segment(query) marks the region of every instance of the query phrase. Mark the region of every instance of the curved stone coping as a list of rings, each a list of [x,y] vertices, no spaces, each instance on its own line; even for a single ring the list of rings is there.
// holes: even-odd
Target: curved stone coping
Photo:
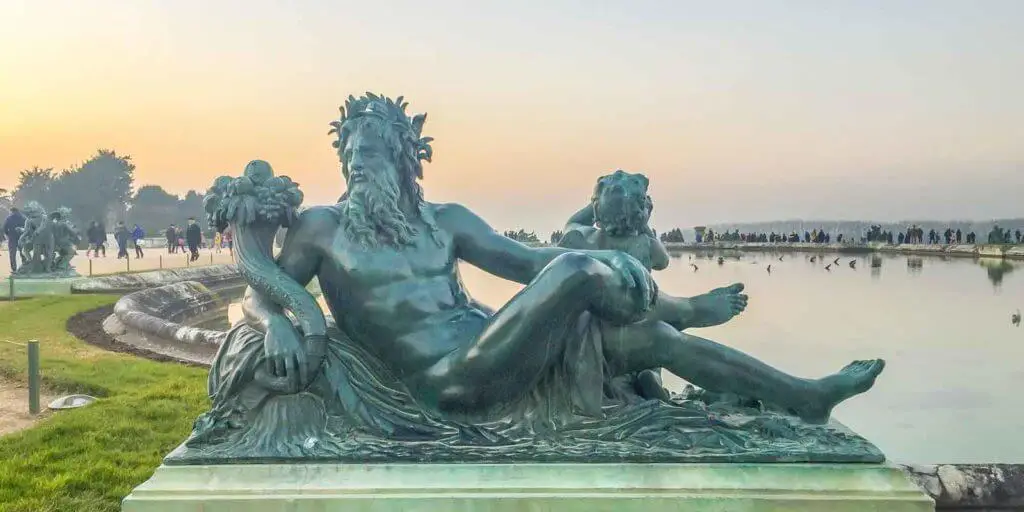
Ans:
[[[113,315],[124,328],[124,332],[107,332],[116,335],[122,335],[129,331],[134,331],[146,338],[155,338],[160,341],[191,345],[202,344],[214,347],[219,346],[225,336],[225,332],[188,326],[187,321],[225,307],[226,301],[201,283],[194,281],[186,281],[177,283],[146,289],[126,295],[115,303]],[[105,324],[105,328],[117,330],[117,326]]]
[[[942,464],[940,465],[902,465],[902,469],[908,474],[913,481],[935,500],[937,510],[1024,510],[1024,464]]]
[[[162,286],[185,281],[192,281],[200,283],[211,289],[218,289],[226,287],[241,287],[245,285],[236,265],[223,264],[179,269],[168,269],[134,273],[116,274],[83,279],[72,286],[72,293],[122,293]]]
[[[871,253],[875,252],[899,254],[999,258],[1024,260],[1024,245],[961,244],[957,245],[929,244],[911,244],[891,245],[878,243],[858,244],[833,243],[827,244],[803,243],[754,243],[732,242],[717,242],[713,243],[665,243],[667,249],[678,251],[722,250],[755,251],[829,252],[840,253]]]

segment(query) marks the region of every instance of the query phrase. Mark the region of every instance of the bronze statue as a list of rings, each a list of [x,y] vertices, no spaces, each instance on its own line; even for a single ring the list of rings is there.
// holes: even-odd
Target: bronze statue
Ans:
[[[74,247],[79,241],[79,237],[70,220],[70,209],[62,207],[48,214],[40,204],[34,201],[28,203],[24,208],[26,222],[18,241],[18,250],[23,263],[14,274],[19,277],[61,277],[78,276],[70,262],[75,253]]]
[[[834,405],[871,387],[884,365],[880,360],[858,361],[823,379],[796,378],[726,346],[680,332],[680,327],[658,319],[658,305],[665,301],[645,265],[625,252],[526,246],[499,234],[464,205],[428,203],[421,188],[422,162],[432,159],[431,138],[421,136],[426,115],[407,116],[403,100],[369,94],[348,99],[331,131],[348,191],[339,204],[296,211],[302,196],[286,177],[275,177],[267,162],[252,161],[241,178],[220,177],[209,194],[207,210],[218,229],[234,226],[242,271],[250,284],[244,300],[245,320],[231,329],[212,366],[209,385],[214,408],[197,420],[192,437],[167,462],[194,463],[222,460],[496,460],[704,460],[881,460],[881,453],[863,439],[816,425],[827,421]],[[613,392],[607,385],[613,377],[662,367],[708,390],[742,398],[733,404],[707,404],[696,399],[664,401]],[[459,277],[460,260],[526,287],[496,313],[476,306]],[[316,276],[333,320],[326,318],[303,287]],[[271,264],[267,247],[280,225],[289,229],[275,266]],[[750,409],[752,402],[768,404],[779,413]]]

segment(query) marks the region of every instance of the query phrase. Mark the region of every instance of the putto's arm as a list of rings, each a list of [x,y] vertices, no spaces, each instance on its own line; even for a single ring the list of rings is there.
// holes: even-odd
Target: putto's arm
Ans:
[[[564,231],[567,232],[586,227],[592,227],[595,221],[593,202],[571,216],[565,226]]]
[[[661,241],[656,238],[652,232],[648,236],[650,240],[650,253],[652,269],[658,271],[663,270],[668,267],[670,259],[668,252],[666,248]]]

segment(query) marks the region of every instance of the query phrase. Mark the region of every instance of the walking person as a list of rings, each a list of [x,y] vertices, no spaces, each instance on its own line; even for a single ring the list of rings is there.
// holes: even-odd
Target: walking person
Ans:
[[[170,224],[165,232],[165,236],[167,244],[167,250],[170,255],[176,252],[177,244],[177,233],[176,228],[174,224]]]
[[[5,220],[3,226],[3,234],[7,239],[10,260],[11,274],[14,274],[17,269],[17,264],[18,242],[26,221],[24,216],[17,207],[12,207],[8,216]]]
[[[214,236],[213,246],[215,253],[219,254],[222,252],[223,244],[222,233],[216,232]]]
[[[184,231],[179,226],[176,230],[176,242],[177,244],[176,253],[179,249],[183,254],[185,251],[185,242]]]
[[[199,246],[202,241],[202,233],[199,225],[195,222],[195,218],[190,217],[188,220],[188,226],[185,234],[185,238],[191,255],[190,257],[190,261],[197,261],[199,258]]]
[[[118,248],[117,259],[128,258],[129,256],[127,249],[128,242],[131,236],[131,234],[126,227],[124,221],[119,221],[116,226],[114,234],[114,238]]]
[[[90,248],[92,250],[94,259],[97,258],[101,252],[105,259],[105,252],[106,234],[105,230],[98,221],[92,221],[87,231],[87,238],[89,246],[85,255],[88,257]]]
[[[224,230],[222,237],[224,244],[228,247],[229,253],[233,258],[233,235],[232,231],[230,227]]]
[[[145,238],[145,233],[139,224],[135,224],[131,234],[134,247],[137,259],[141,259],[144,255],[141,244],[143,239]]]

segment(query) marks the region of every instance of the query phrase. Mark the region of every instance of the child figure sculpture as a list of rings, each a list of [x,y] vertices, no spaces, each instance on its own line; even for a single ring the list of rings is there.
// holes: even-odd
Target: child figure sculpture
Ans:
[[[648,223],[654,205],[648,193],[649,181],[644,175],[617,171],[598,179],[590,204],[573,215],[568,221],[558,246],[567,248],[586,250],[616,250],[624,252],[639,260],[648,270],[664,270],[669,265],[669,256],[665,247],[657,238]],[[741,293],[744,285],[736,283],[693,298],[680,298],[662,294],[648,318],[665,322],[682,331],[690,327],[707,327],[724,323],[745,309],[748,297]],[[635,391],[645,398],[669,400],[669,395],[663,386],[659,369],[649,369],[618,379],[618,384],[635,387]]]

